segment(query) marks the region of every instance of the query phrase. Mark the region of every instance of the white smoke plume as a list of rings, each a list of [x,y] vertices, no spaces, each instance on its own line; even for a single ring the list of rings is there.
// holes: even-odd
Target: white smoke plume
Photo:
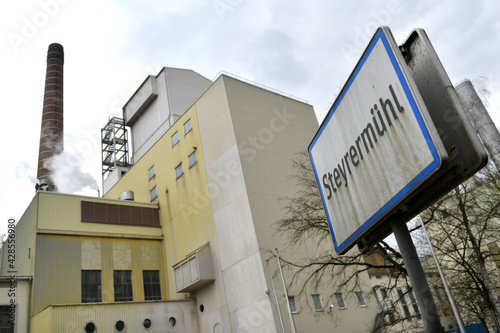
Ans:
[[[94,190],[98,190],[98,185],[96,180],[88,173],[82,171],[82,160],[81,156],[75,153],[65,151],[56,155],[46,161],[44,165],[50,172],[50,177],[55,186],[57,191],[62,193],[75,194],[88,188]]]
[[[31,173],[29,164],[25,161],[20,161],[16,167],[16,178],[19,179],[29,179],[29,180],[33,185],[37,184],[37,180],[36,177],[32,176]]]

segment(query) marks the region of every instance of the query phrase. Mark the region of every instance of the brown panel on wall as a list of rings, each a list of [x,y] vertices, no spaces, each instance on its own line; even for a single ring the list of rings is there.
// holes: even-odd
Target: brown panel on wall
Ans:
[[[119,211],[120,217],[119,217],[122,224],[129,225],[127,224],[132,224],[131,211],[131,207],[129,206],[121,206],[121,208]]]
[[[89,202],[83,201],[81,203],[81,221],[90,222],[94,222],[95,218],[94,217],[94,213],[93,202]]]
[[[140,207],[93,202],[81,201],[81,221],[86,222],[130,225],[149,226],[160,227],[159,216],[158,209],[154,208]]]

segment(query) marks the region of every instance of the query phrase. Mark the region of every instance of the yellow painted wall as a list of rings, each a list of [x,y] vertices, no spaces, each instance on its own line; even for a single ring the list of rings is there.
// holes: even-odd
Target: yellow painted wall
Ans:
[[[99,269],[103,272],[101,278],[103,303],[114,302],[113,269],[126,269],[132,271],[133,295],[134,301],[144,301],[144,292],[142,270],[159,270],[162,293],[162,299],[166,299],[166,281],[162,247],[161,241],[151,240],[113,238],[101,237],[86,237],[51,235],[38,235],[36,255],[35,276],[33,283],[33,305],[32,314],[37,314],[49,305],[60,304],[74,304],[81,303],[81,269]]]
[[[9,239],[13,240],[9,244],[7,240],[2,248],[2,259],[1,276],[7,276],[11,275],[7,271],[15,270],[17,276],[33,276],[33,264],[34,266],[33,256],[35,245],[35,240],[38,206],[38,195],[36,195],[22,216],[16,224],[14,236]],[[15,250],[14,270],[10,268],[9,256],[8,249],[9,251],[8,245],[11,245],[11,250]],[[12,249],[12,245],[16,246]]]
[[[200,332],[197,315],[196,302],[192,300],[178,300],[174,301],[140,302],[125,302],[109,304],[94,303],[71,305],[62,305],[50,306],[32,318],[30,333],[63,333],[84,332],[85,325],[90,322],[94,323],[97,332],[117,332],[114,328],[116,322],[121,319],[125,324],[125,332],[147,332],[151,333],[162,332],[183,332],[196,333]],[[152,324],[150,329],[145,329],[143,323],[145,319],[149,319]],[[171,318],[175,319],[175,327],[170,327]]]
[[[56,230],[59,232],[77,232],[100,233],[112,235],[114,234],[140,236],[150,236],[161,237],[161,229],[157,227],[151,227],[97,223],[91,223],[81,222],[81,201],[99,202],[111,204],[126,205],[155,208],[158,206],[147,203],[134,202],[119,200],[105,200],[101,198],[86,197],[45,192],[39,192],[39,207],[38,228],[44,230]]]
[[[174,276],[172,266],[182,260],[188,254],[209,241],[215,243],[213,222],[203,157],[195,106],[192,106],[160,139],[121,179],[104,197],[111,198],[118,198],[123,191],[130,190],[134,192],[135,199],[139,201],[150,201],[150,190],[156,185],[158,197],[152,201],[160,204],[160,217],[164,238],[164,245],[170,298],[181,298],[185,296],[175,294]],[[189,168],[188,156],[196,150],[197,163]],[[177,178],[175,168],[182,162],[184,173],[181,177]],[[191,118],[192,130],[184,134],[184,123]],[[171,137],[177,131],[179,135],[179,142],[173,147]],[[155,176],[150,180],[148,171],[154,164],[155,170]]]
[[[31,318],[30,327],[30,328],[29,332],[34,333],[43,333],[52,332],[52,324],[53,312],[51,306],[44,311]]]

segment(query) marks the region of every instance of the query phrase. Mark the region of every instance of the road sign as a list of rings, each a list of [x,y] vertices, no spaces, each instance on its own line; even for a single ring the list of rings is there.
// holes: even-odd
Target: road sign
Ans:
[[[386,26],[378,29],[337,99],[324,120],[309,147],[309,152],[337,252],[345,253],[364,235],[374,229],[382,220],[447,162],[448,156],[390,30]]]

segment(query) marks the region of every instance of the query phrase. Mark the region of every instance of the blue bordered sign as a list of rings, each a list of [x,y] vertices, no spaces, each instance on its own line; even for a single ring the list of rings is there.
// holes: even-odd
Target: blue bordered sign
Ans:
[[[383,27],[378,29],[309,146],[309,152],[337,252],[345,253],[364,235],[374,229],[380,221],[395,209],[412,193],[438,170],[446,159],[447,155],[403,59],[389,28]]]

